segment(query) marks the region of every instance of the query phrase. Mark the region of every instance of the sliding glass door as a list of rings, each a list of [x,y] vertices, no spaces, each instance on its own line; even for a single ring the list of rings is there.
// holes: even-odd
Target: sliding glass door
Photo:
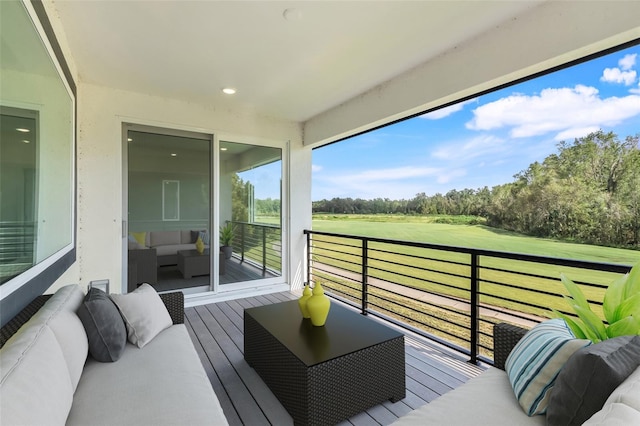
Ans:
[[[283,260],[281,198],[282,168],[282,149],[250,144],[226,141],[220,141],[220,236],[229,235],[229,242],[220,237],[221,250],[226,253],[221,264],[220,285],[227,287],[234,283],[249,282],[261,279],[282,277]]]
[[[142,283],[149,283],[159,291],[186,289],[193,291],[208,291],[211,285],[211,208],[212,139],[210,135],[173,131],[165,129],[150,129],[131,126],[126,132],[128,159],[127,188],[128,222],[127,245],[127,287],[130,292]]]
[[[211,135],[125,124],[123,132],[125,151],[126,232],[122,235],[126,240],[126,286],[129,293],[142,283],[149,283],[159,291],[182,290],[189,293],[200,293],[210,291],[228,291],[281,281],[283,268],[282,203],[282,148],[225,140],[216,141]]]

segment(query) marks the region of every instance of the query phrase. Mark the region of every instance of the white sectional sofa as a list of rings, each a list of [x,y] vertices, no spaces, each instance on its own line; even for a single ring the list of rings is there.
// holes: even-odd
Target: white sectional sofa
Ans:
[[[76,312],[86,296],[77,284],[59,289],[0,349],[0,425],[182,425],[193,424],[226,425],[227,421],[182,320],[183,316],[182,293],[175,293],[162,299],[169,307],[170,324],[142,347],[127,342],[119,359],[114,362],[99,362],[90,355],[87,332]]]
[[[495,365],[501,368],[491,367],[477,377],[471,379],[463,385],[416,409],[394,422],[392,426],[414,426],[433,425],[466,426],[471,425],[512,426],[570,424],[576,423],[556,423],[544,414],[528,416],[518,402],[507,374],[504,370],[505,362],[511,350],[527,330],[504,324],[498,324],[494,331]],[[640,425],[640,367],[637,367],[608,397],[601,408],[582,425]],[[632,353],[631,358],[636,357],[636,361],[640,364],[640,352]],[[584,376],[587,377],[593,372],[585,371]],[[602,383],[591,383],[596,387]]]

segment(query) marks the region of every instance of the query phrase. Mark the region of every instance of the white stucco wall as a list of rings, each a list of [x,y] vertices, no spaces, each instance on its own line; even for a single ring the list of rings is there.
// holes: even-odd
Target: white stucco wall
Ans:
[[[110,279],[111,292],[119,292],[122,287],[123,255],[122,245],[123,165],[122,138],[122,123],[127,122],[215,134],[235,135],[237,140],[256,137],[281,143],[284,149],[289,140],[292,154],[296,159],[295,189],[290,191],[296,214],[290,215],[290,241],[291,253],[288,277],[294,277],[293,285],[297,286],[302,278],[298,273],[302,269],[304,240],[302,230],[311,226],[310,210],[311,157],[309,148],[303,148],[301,129],[297,123],[287,122],[178,101],[87,84],[78,83],[78,146],[77,153],[78,175],[78,280],[83,286],[96,279]],[[69,275],[65,274],[49,291],[68,283]]]

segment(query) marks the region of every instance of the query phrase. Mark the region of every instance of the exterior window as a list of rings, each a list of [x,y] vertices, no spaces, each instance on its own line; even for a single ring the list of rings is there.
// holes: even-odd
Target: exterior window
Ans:
[[[2,45],[0,52],[0,86],[2,90],[0,101],[0,250],[0,298],[3,323],[23,301],[17,291],[25,285],[36,286],[31,292],[44,292],[74,259],[74,201],[75,181],[74,150],[74,125],[75,103],[73,82],[64,77],[60,63],[54,54],[48,37],[41,33],[34,23],[43,12],[42,5],[12,1],[1,1],[0,6],[0,26]],[[56,271],[43,278],[41,274],[52,269]],[[51,267],[62,260],[63,266]],[[51,29],[45,24],[45,32]]]

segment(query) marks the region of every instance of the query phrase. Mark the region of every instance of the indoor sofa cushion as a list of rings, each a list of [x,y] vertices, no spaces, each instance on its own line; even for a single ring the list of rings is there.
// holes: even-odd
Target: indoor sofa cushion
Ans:
[[[163,245],[177,245],[181,244],[181,231],[154,231],[150,233],[150,246],[155,247]]]
[[[195,243],[185,243],[187,244],[167,245],[159,246],[155,247],[158,256],[177,255],[177,252],[183,250],[195,250]]]
[[[156,335],[173,324],[170,316],[164,304],[158,295],[155,289],[148,284],[143,284],[131,293],[125,294],[114,294],[110,296],[118,307],[125,322],[129,341],[141,348],[151,341]]]
[[[54,333],[45,322],[31,319],[0,349],[0,425],[64,425],[71,407],[74,390],[63,351]]]
[[[547,414],[547,425],[565,425],[582,424],[603,407],[604,403],[610,395],[640,364],[640,336],[620,336],[578,350],[569,359],[559,374],[550,396]]]
[[[576,339],[563,319],[553,319],[542,322],[527,332],[523,338],[514,346],[505,363],[505,370],[520,405],[527,415],[531,416],[545,413],[552,388],[557,376],[569,358],[579,349],[591,344],[590,340]]]
[[[66,425],[184,425],[226,425],[227,421],[184,324],[177,324],[163,331],[141,350],[129,343],[118,363],[101,363],[89,358],[73,401],[73,405]]]
[[[97,288],[91,288],[78,310],[77,314],[82,322],[87,334],[89,345],[89,351],[96,360],[102,362],[113,362],[118,360],[121,356],[124,350],[127,340],[127,332],[125,324],[121,315],[118,309],[114,303],[105,292]]]
[[[507,375],[504,371],[491,366],[490,368],[468,382],[401,417],[392,425],[397,426],[413,426],[436,425],[458,426],[481,425],[507,425],[511,426],[520,425],[545,425],[545,416],[537,416],[529,417],[524,414],[513,394]]]

